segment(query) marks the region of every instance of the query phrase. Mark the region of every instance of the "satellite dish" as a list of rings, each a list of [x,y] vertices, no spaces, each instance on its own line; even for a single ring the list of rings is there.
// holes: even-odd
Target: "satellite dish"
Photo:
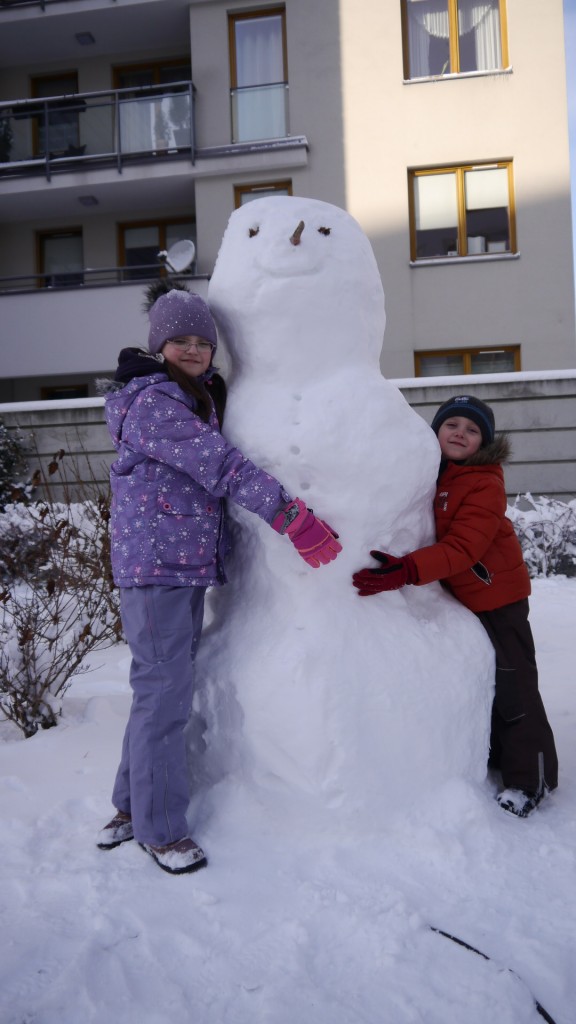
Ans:
[[[191,264],[195,257],[195,244],[190,240],[182,240],[173,244],[165,254],[162,254],[165,262],[169,269],[176,273],[180,273],[186,270]]]

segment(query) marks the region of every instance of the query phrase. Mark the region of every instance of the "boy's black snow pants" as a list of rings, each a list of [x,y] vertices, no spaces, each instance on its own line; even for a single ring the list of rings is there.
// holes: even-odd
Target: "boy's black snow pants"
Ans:
[[[528,598],[495,610],[477,613],[493,644],[496,656],[496,689],[493,707],[489,765],[501,771],[504,788],[520,789],[531,794],[538,792],[543,782],[550,789],[556,788],[558,781],[558,764],[554,739],[539,691],[534,641],[528,619],[529,611]]]

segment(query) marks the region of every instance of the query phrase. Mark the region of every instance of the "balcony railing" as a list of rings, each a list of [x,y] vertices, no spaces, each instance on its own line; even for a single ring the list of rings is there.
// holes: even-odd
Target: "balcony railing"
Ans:
[[[19,7],[29,7],[36,6],[44,11],[46,7],[52,4],[58,3],[62,4],[63,0],[0,0],[0,11],[2,8]]]
[[[120,172],[127,161],[183,153],[194,159],[195,148],[194,125],[194,87],[191,81],[182,81],[165,87],[151,86],[0,103],[0,172],[3,176],[42,173],[49,179],[54,172],[75,169],[81,164],[115,165]]]
[[[116,285],[125,285],[144,284],[156,280],[165,273],[159,263],[118,267],[116,266],[93,268],[68,269],[44,274],[34,274],[0,277],[0,294],[57,290]],[[170,274],[170,280],[177,282],[189,282],[195,279],[204,279],[207,275],[196,275],[194,265],[189,271],[179,274]]]

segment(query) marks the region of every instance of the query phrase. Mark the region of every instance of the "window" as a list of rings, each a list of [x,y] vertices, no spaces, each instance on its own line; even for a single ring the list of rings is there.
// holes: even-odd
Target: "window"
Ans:
[[[68,95],[78,92],[78,81],[76,71],[54,75],[33,77],[31,84],[32,96],[40,98],[59,96],[67,96],[48,105],[48,115],[46,119],[43,105],[39,105],[38,115],[33,119],[33,147],[35,156],[45,156],[48,150],[51,157],[78,155],[82,152],[80,145],[80,129],[79,114],[85,110],[85,100]]]
[[[157,85],[162,86],[170,85],[177,82],[187,81],[191,80],[191,68],[190,61],[185,58],[175,60],[156,62],[148,62],[144,64],[116,67],[113,73],[115,89],[126,89]]]
[[[158,277],[163,273],[162,263],[158,259],[158,253],[167,250],[178,241],[187,240],[195,241],[195,223],[191,221],[158,221],[119,225],[119,266],[129,268],[123,271],[123,280],[137,280]],[[194,273],[194,265],[188,268],[187,273]]]
[[[292,195],[292,184],[290,180],[278,182],[237,186],[234,187],[235,203],[235,209],[250,201],[272,195]]]
[[[467,374],[496,373],[520,371],[520,346],[506,346],[501,348],[441,350],[415,353],[415,373],[417,377],[445,376]]]
[[[285,21],[285,12],[283,8],[273,8],[268,10],[230,15],[229,20],[229,35],[231,74],[232,126],[232,141],[238,142],[285,137],[288,133],[287,94],[287,63]]]
[[[404,76],[408,79],[481,71],[493,71],[508,66],[505,12],[505,0],[402,0],[404,60]]]
[[[49,232],[38,232],[37,237],[38,267],[39,274],[44,275],[40,280],[40,287],[51,287],[77,286],[84,284],[84,262],[82,228],[75,228]]]
[[[409,172],[409,191],[411,238],[411,260],[416,261],[436,258],[473,256],[516,252],[516,241],[511,162],[494,163]]]
[[[40,390],[41,400],[71,399],[88,397],[88,384],[72,384],[70,385],[48,386],[42,386]]]

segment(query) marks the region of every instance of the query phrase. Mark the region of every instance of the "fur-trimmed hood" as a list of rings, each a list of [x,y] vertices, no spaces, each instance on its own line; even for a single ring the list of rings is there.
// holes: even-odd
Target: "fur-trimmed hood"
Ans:
[[[466,466],[479,466],[496,464],[501,465],[505,463],[509,460],[511,453],[511,445],[509,437],[506,433],[498,433],[490,444],[482,447],[472,456],[456,464]]]

